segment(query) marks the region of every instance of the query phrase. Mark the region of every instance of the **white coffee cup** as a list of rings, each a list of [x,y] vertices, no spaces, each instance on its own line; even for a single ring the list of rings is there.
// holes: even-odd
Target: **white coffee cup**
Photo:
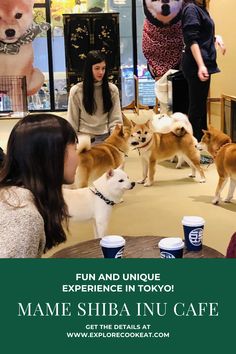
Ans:
[[[161,258],[181,258],[183,257],[183,253],[184,243],[181,238],[177,237],[166,237],[168,238],[163,238],[163,239],[159,241],[158,245],[160,249],[160,254]]]
[[[100,241],[100,245],[102,248],[104,258],[121,258],[123,254],[125,243],[126,242],[124,238],[122,236],[116,235],[107,235],[109,236],[104,236]]]

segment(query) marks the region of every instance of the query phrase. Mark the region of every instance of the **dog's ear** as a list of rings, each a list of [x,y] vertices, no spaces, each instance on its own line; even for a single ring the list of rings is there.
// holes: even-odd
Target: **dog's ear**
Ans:
[[[152,129],[152,123],[150,119],[148,119],[145,123],[145,124],[148,128]]]
[[[133,127],[137,124],[131,120],[130,121]]]
[[[114,174],[114,170],[113,169],[109,169],[106,174],[107,179],[111,178]]]
[[[119,134],[122,130],[122,124],[116,124],[115,129]]]
[[[131,136],[131,132],[132,128],[131,130],[131,124],[130,126],[124,125],[123,126],[122,132],[124,137],[124,138],[128,138]]]
[[[132,127],[132,121],[129,120],[123,112],[122,111],[122,115],[123,125],[128,127]]]
[[[204,132],[204,137],[208,137],[206,138],[210,139],[212,134],[209,130],[206,130],[202,129],[203,134]]]

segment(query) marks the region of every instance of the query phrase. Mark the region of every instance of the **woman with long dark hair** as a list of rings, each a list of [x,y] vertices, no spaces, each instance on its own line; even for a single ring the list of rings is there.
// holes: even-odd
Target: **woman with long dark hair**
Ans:
[[[101,51],[93,50],[88,53],[86,59],[84,68],[83,81],[73,86],[70,91],[69,98],[67,119],[78,133],[86,134],[91,137],[91,141],[96,143],[104,140],[111,132],[117,123],[122,123],[122,116],[118,88],[113,84],[108,82],[107,72],[108,70],[105,58]]]
[[[182,27],[185,46],[182,61],[182,70],[186,79],[187,79],[189,92],[189,119],[193,127],[193,133],[199,142],[203,134],[202,129],[207,129],[207,99],[210,85],[211,75],[220,71],[217,65],[216,58],[216,45],[219,46],[223,54],[225,53],[225,48],[221,37],[215,35],[215,28],[214,23],[207,9],[207,6],[210,0],[185,0],[186,4],[183,9],[182,18]]]
[[[69,184],[73,183],[78,160],[76,149],[77,135],[71,125],[64,119],[55,115],[54,114],[33,114],[24,118],[17,123],[11,132],[8,142],[7,151],[0,174],[0,257],[9,258],[31,258],[40,257],[42,253],[66,240],[66,235],[62,225],[64,220],[67,226],[68,216],[67,207],[64,201],[62,191],[62,183]]]

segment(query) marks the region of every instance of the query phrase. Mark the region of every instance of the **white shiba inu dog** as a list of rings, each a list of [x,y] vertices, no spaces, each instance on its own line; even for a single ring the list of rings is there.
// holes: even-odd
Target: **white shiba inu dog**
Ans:
[[[63,193],[65,201],[68,207],[69,214],[73,221],[82,221],[93,220],[94,224],[94,234],[95,238],[102,238],[106,233],[110,216],[112,210],[112,206],[120,202],[121,198],[126,190],[132,189],[135,185],[135,182],[130,182],[128,175],[121,169],[117,168],[118,169],[111,169],[93,182],[93,186],[84,188],[72,189],[63,189]]]

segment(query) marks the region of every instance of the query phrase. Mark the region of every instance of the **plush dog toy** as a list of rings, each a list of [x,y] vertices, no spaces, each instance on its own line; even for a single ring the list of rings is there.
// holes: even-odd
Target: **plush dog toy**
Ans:
[[[44,77],[42,73],[39,69],[33,67],[33,59],[34,61],[32,42],[37,35],[43,31],[48,30],[50,24],[37,24],[33,23],[33,12],[34,0],[1,0],[0,3],[0,76],[26,76],[27,86],[27,95],[31,95],[37,92],[41,87],[44,81]]]
[[[144,20],[142,44],[143,52],[148,64],[149,70],[153,78],[159,78],[170,69],[178,69],[180,63],[181,55],[183,48],[183,39],[181,25],[181,15],[183,4],[183,0],[160,0],[156,1],[150,0],[143,0],[144,12],[147,18]]]

